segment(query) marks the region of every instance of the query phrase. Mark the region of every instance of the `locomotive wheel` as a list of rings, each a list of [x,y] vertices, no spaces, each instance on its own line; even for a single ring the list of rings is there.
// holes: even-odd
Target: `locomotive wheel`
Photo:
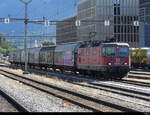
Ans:
[[[83,72],[81,71],[78,72],[80,73],[78,74],[83,75]]]
[[[54,67],[51,69],[55,72],[56,72],[56,68]]]
[[[103,76],[105,80],[111,80],[111,75],[107,73],[105,74],[103,75],[105,76]]]
[[[35,66],[32,66],[33,69],[35,69]]]
[[[85,72],[84,71],[80,71],[81,76],[82,75],[85,75]]]
[[[46,72],[47,71],[47,67],[45,67]]]
[[[62,70],[61,68],[60,71],[63,75],[64,72],[63,68]]]
[[[77,75],[77,71],[73,71],[74,75]]]
[[[84,71],[84,75],[86,76],[90,75],[90,71]]]
[[[42,70],[42,66],[40,66],[40,70]]]
[[[96,73],[95,72],[91,72],[91,76],[95,78],[96,77]]]
[[[149,70],[149,67],[146,66],[142,67],[146,70]]]

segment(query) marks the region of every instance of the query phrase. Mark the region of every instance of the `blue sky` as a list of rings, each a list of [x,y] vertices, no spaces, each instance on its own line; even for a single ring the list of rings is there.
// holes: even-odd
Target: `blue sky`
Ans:
[[[76,5],[80,0],[32,0],[32,3],[30,3],[28,9],[29,9],[28,12],[29,19],[33,20],[36,19],[41,20],[43,16],[46,16],[48,19],[53,20],[58,20],[75,15],[77,11],[77,5]],[[24,7],[23,3],[22,3],[18,0],[0,0],[0,17],[3,18],[7,17],[9,13],[10,14],[12,18],[13,17],[23,18],[24,16]],[[7,25],[2,23],[0,23],[0,32],[9,34],[13,34],[18,35],[23,34],[24,30],[24,23],[22,22],[13,22]],[[30,24],[28,26],[28,30],[33,31],[43,31],[46,29],[46,31],[48,31],[50,30],[50,26],[49,28],[46,28],[43,26],[36,25]]]

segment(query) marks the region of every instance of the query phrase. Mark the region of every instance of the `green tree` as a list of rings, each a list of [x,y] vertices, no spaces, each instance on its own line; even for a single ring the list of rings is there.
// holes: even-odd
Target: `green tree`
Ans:
[[[4,56],[8,56],[10,51],[18,49],[18,48],[11,43],[7,41],[6,40],[5,34],[1,33],[0,34],[0,48],[1,52]]]
[[[48,41],[44,41],[40,43],[44,46],[50,46],[55,45],[55,43]]]
[[[5,39],[5,34],[1,33],[0,34],[0,43],[1,45],[3,41],[4,43]]]

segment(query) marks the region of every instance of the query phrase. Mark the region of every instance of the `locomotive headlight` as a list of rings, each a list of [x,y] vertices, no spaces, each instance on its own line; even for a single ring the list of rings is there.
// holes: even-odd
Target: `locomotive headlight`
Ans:
[[[124,65],[129,65],[126,63],[124,63]]]
[[[113,65],[110,63],[108,63],[108,65]]]

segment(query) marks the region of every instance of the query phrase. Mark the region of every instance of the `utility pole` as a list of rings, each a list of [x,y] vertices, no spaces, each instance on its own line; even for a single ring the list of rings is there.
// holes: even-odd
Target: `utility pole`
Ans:
[[[24,2],[25,8],[25,19],[24,24],[25,22],[25,27],[24,40],[24,44],[25,58],[25,72],[24,70],[23,74],[28,74],[28,63],[27,60],[28,62],[27,57],[27,42],[26,44],[27,40],[27,28],[28,20],[28,16],[27,12],[28,4],[32,2],[32,0],[30,0],[27,2],[26,2],[22,0],[20,0],[23,4]]]

